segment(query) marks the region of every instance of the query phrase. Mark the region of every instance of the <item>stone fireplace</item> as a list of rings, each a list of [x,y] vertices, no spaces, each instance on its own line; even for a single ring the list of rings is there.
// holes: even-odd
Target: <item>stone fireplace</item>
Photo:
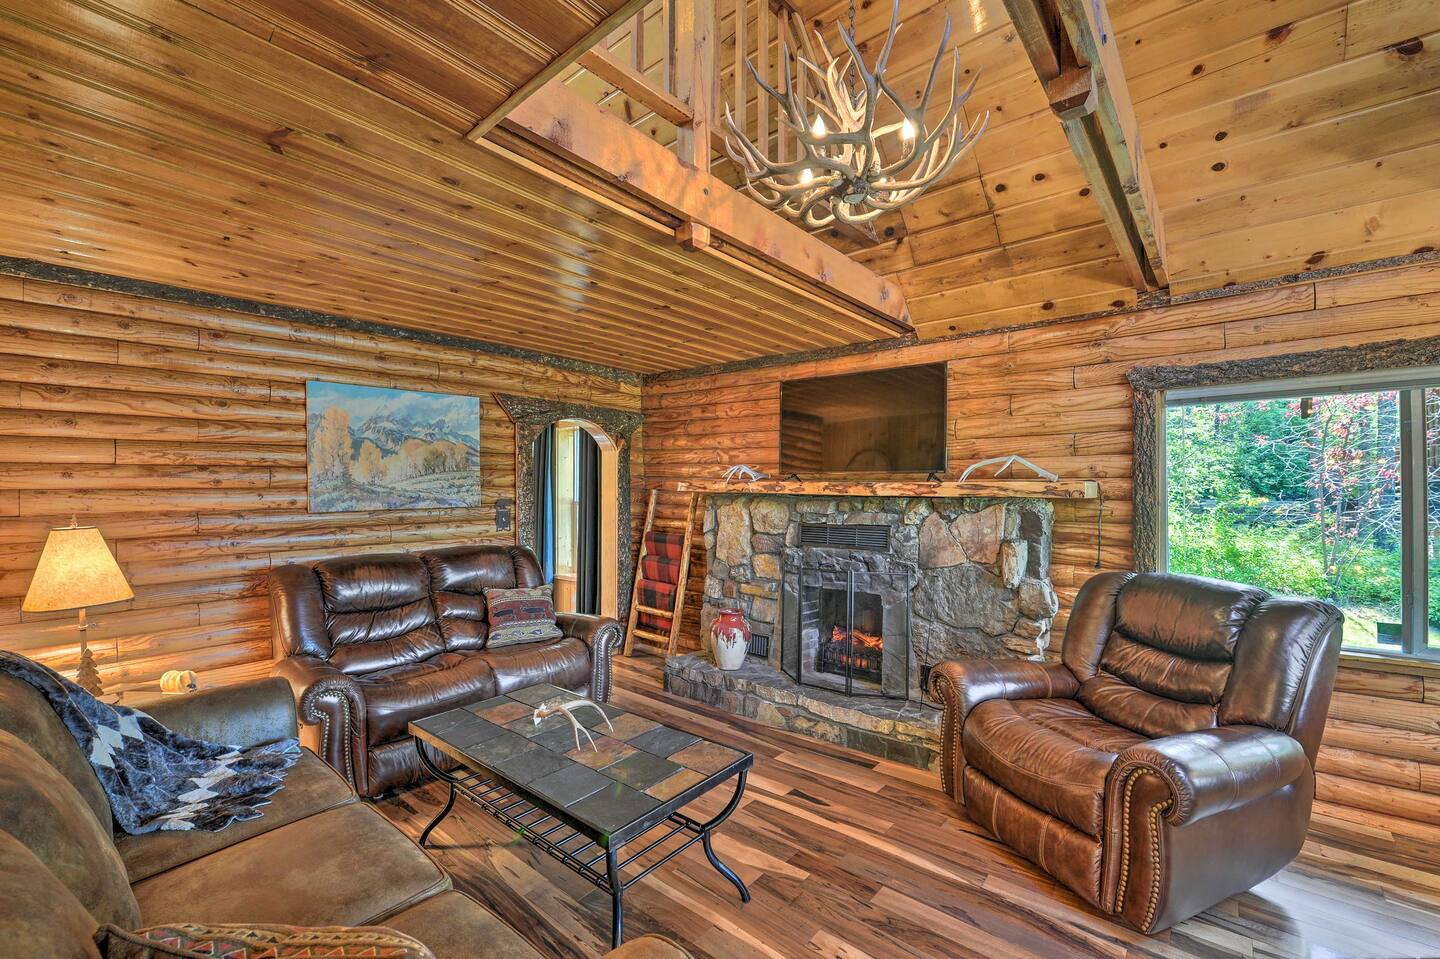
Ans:
[[[707,561],[701,636],[707,636],[718,609],[740,607],[764,651],[736,673],[722,673],[703,656],[678,656],[666,667],[667,688],[773,724],[916,765],[929,765],[938,749],[939,716],[925,689],[929,671],[934,664],[958,657],[1050,657],[1050,626],[1059,606],[1049,576],[1054,506],[1044,498],[818,496],[741,492],[710,494],[704,524]]]

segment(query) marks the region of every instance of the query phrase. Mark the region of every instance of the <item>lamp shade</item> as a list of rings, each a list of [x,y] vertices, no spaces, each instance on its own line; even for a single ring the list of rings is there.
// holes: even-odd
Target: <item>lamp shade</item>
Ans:
[[[114,557],[99,530],[94,527],[70,527],[51,529],[22,607],[23,612],[44,612],[77,609],[128,600],[134,595]]]

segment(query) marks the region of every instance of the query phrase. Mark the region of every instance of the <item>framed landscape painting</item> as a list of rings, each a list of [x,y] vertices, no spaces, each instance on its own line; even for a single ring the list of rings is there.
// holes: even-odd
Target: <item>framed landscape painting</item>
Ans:
[[[440,394],[312,381],[306,383],[307,459],[309,506],[311,512],[338,512],[407,509],[475,508],[481,504],[481,479],[479,462],[480,406],[478,397]]]

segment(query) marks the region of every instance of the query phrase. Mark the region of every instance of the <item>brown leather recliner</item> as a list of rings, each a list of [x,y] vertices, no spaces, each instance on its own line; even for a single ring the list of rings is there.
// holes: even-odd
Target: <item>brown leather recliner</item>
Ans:
[[[1298,854],[1307,832],[1314,792],[1314,766],[1334,682],[1344,617],[1336,607],[1317,601],[1274,597],[1256,588],[1180,575],[1107,573],[1088,580],[1074,602],[1059,663],[1001,660],[953,661],[936,666],[929,681],[932,694],[944,704],[943,785],[974,820],[1102,911],[1145,933],[1163,930],[1275,874]]]
[[[466,546],[406,554],[368,554],[283,566],[270,573],[270,589],[276,662],[273,674],[290,682],[303,723],[302,738],[361,794],[370,797],[420,778],[423,771],[407,728],[410,721],[537,683],[548,682],[603,702],[609,700],[613,651],[624,635],[614,618],[561,613],[556,618],[566,636],[558,640],[488,649],[484,589],[540,586],[543,576],[531,551],[520,547]]]

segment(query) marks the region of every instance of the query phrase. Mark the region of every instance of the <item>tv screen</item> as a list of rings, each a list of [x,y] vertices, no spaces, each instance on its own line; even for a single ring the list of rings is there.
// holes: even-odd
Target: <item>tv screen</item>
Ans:
[[[946,365],[940,363],[842,375],[785,381],[781,386],[781,475],[829,473],[926,473],[946,469]]]

